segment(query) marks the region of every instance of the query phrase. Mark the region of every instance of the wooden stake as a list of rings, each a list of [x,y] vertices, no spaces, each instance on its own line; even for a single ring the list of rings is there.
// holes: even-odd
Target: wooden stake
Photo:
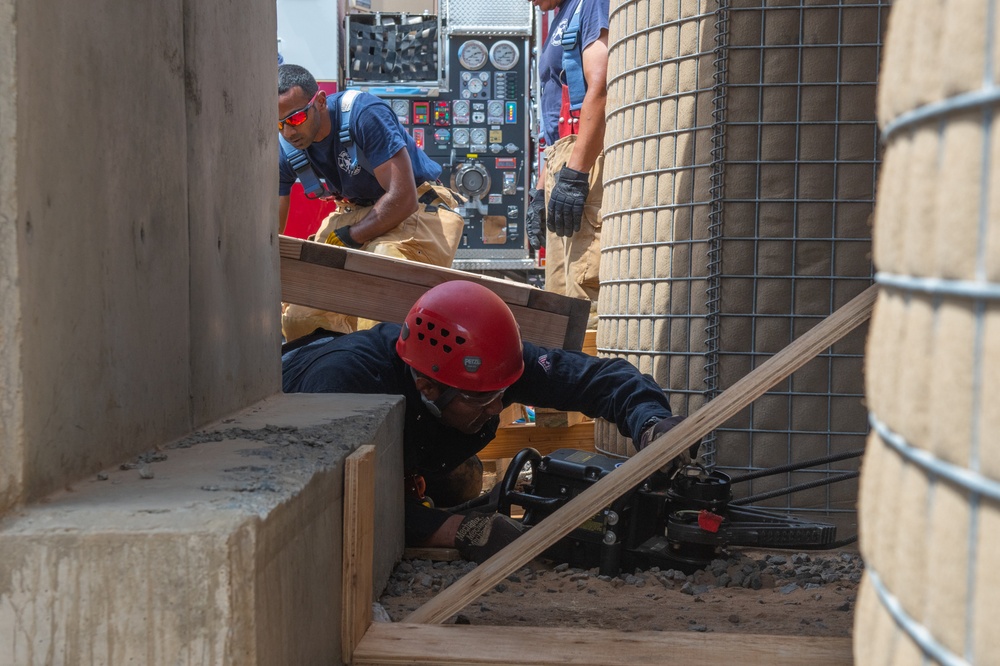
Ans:
[[[877,291],[873,285],[743,378],[670,431],[656,439],[648,446],[492,557],[408,616],[406,623],[440,623],[461,609],[552,545],[679,454],[730,418],[870,317]]]
[[[375,500],[374,489],[375,447],[370,444],[360,447],[346,459],[344,478],[343,558],[342,577],[342,656],[344,664],[352,664],[353,652],[372,622],[374,513]]]

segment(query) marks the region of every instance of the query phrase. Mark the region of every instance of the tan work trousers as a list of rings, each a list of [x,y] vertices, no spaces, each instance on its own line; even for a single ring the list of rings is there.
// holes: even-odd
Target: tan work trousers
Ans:
[[[417,190],[418,197],[432,189],[437,196],[431,206],[418,202],[418,209],[390,231],[365,243],[361,250],[377,254],[450,268],[464,229],[464,219],[457,213],[458,203],[449,188],[424,182]],[[359,330],[358,317],[325,311],[301,305],[289,304],[284,309],[282,316],[282,331],[286,342],[310,333],[318,328],[345,333]],[[342,205],[325,219],[312,240],[325,243],[337,228],[353,225],[365,217],[372,208]],[[362,321],[360,327],[369,328],[373,322]]]
[[[603,196],[603,167],[604,155],[602,151],[591,170],[589,177],[590,190],[585,205],[581,229],[568,238],[558,236],[550,231],[546,232],[545,290],[569,296],[592,300],[592,313],[596,313],[596,304],[599,291],[601,208]],[[544,184],[546,207],[558,173],[567,162],[577,139],[577,135],[570,135],[560,139],[546,150],[546,175]],[[596,324],[596,317],[592,317],[591,327]]]

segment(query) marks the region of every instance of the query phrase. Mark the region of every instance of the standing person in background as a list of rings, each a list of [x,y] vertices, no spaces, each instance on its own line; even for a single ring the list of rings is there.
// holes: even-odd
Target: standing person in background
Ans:
[[[315,237],[317,241],[449,268],[464,229],[464,219],[457,212],[459,196],[438,182],[442,167],[428,158],[402,126],[386,102],[368,93],[345,91],[328,96],[304,67],[285,63],[278,68],[279,186],[279,232],[284,230],[290,205],[290,191],[297,178],[315,183],[324,196],[337,200],[337,210],[324,220]],[[281,328],[287,342],[319,329],[349,333],[357,328],[356,318],[291,304],[284,309]]]
[[[592,300],[590,328],[596,327],[596,305],[599,289],[601,206],[603,195],[603,154],[606,119],[609,7],[609,0],[533,0],[533,4],[543,11],[557,10],[539,58],[542,130],[546,145],[539,181],[545,188],[533,191],[528,209],[526,225],[529,241],[534,250],[546,245],[546,290]],[[564,116],[564,88],[569,93],[568,117]]]

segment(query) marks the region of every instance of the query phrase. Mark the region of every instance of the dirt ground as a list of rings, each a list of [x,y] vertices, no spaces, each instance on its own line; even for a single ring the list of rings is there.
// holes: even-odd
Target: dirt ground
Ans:
[[[453,623],[500,626],[537,626],[612,629],[626,631],[686,631],[841,637],[851,637],[856,593],[863,566],[855,550],[791,553],[784,551],[745,551],[732,554],[687,577],[679,571],[654,569],[610,578],[599,576],[596,569],[584,570],[539,559],[514,574],[447,621]],[[402,621],[411,612],[476,566],[472,563],[405,560],[398,565],[380,601],[392,621]]]

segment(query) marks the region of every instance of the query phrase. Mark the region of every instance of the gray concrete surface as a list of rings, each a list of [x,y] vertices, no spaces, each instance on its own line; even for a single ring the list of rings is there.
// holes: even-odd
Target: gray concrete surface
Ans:
[[[68,664],[337,664],[340,656],[343,460],[359,446],[370,443],[376,446],[375,556],[373,598],[381,591],[402,551],[402,399],[394,396],[277,395],[225,420],[71,485],[40,502],[12,513],[0,523],[0,655],[1,665]]]
[[[240,409],[280,390],[275,168],[276,161],[275,10],[273,4],[167,2],[143,3],[0,0],[0,247],[0,451],[0,509],[31,502],[104,467]]]

